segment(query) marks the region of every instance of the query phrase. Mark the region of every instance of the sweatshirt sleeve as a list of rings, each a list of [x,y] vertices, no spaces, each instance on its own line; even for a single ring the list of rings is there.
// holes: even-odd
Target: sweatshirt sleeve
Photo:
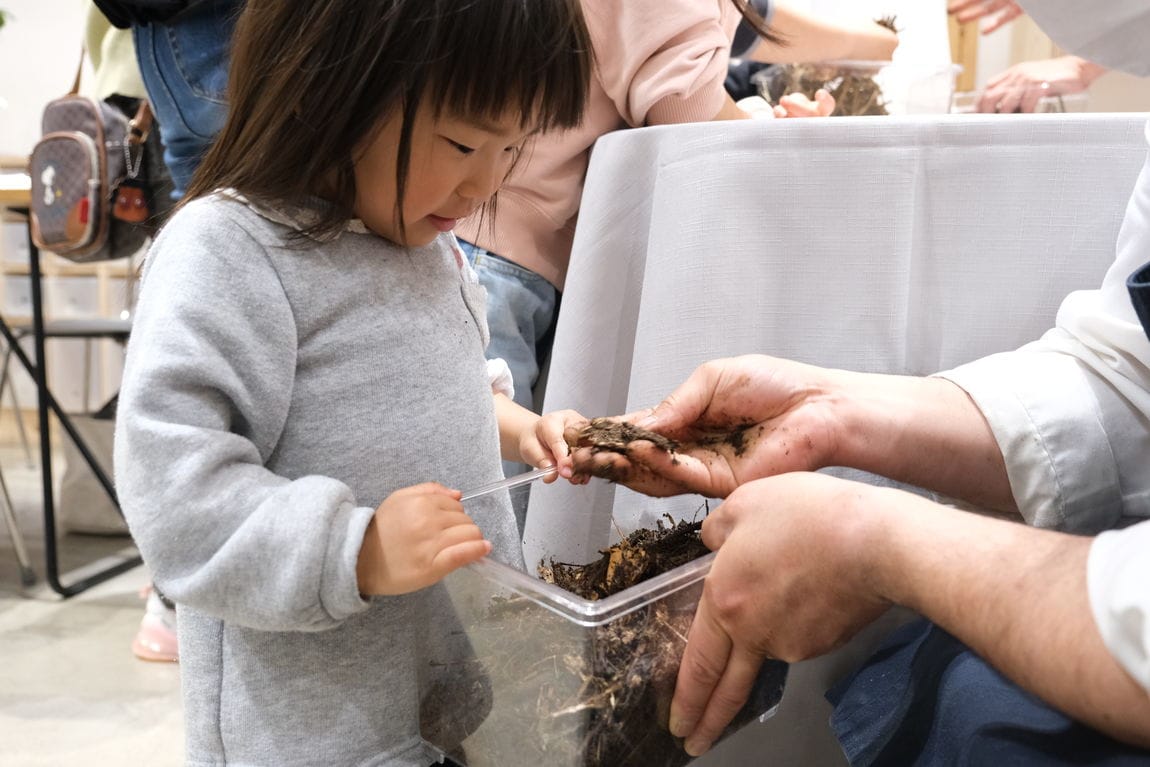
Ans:
[[[265,468],[287,418],[295,372],[296,334],[291,308],[266,252],[240,224],[219,213],[229,203],[194,202],[172,218],[150,253],[129,345],[118,410],[115,456],[117,490],[132,533],[159,586],[178,603],[241,625],[268,630],[318,630],[332,626],[368,606],[358,593],[355,565],[372,509],[358,507],[347,485],[319,475],[286,479]]]
[[[709,120],[718,112],[726,95],[724,84],[727,73],[732,36],[740,16],[729,1],[669,0],[657,3],[628,0],[588,0],[583,6],[595,53],[597,74],[606,93],[627,123],[632,127]]]
[[[1073,292],[1061,304],[1054,328],[1036,342],[941,373],[967,391],[984,414],[1004,456],[1015,501],[1024,517],[1033,524],[1080,532],[1097,532],[1114,526],[1122,516],[1150,516],[1150,344],[1134,311],[1125,282],[1145,260],[1150,249],[1150,166],[1146,166],[1137,181],[1119,233],[1116,258],[1099,289]]]
[[[1150,693],[1150,589],[1146,588],[1150,581],[1150,522],[1144,522],[1124,530],[1108,532],[1098,536],[1091,545],[1088,563],[1088,593],[1095,622],[1106,646],[1131,677]]]

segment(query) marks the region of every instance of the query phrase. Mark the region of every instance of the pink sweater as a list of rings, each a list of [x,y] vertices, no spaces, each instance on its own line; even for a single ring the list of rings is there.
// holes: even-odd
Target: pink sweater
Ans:
[[[727,74],[731,40],[741,17],[729,0],[582,0],[597,60],[584,122],[578,129],[539,137],[498,194],[495,222],[475,216],[458,224],[456,235],[533,271],[562,289],[569,261],[574,230],[591,148],[597,137],[620,128],[708,120],[718,112],[725,97],[724,82]]]

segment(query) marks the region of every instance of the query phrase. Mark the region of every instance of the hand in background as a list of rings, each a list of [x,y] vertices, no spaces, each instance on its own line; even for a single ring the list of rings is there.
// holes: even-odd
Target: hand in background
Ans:
[[[695,492],[712,497],[725,497],[742,483],[774,474],[821,468],[834,447],[836,416],[832,411],[827,370],[756,354],[707,362],[698,368],[657,407],[623,416],[622,420],[665,436],[680,444],[673,453],[643,439],[629,443],[623,452],[596,450],[592,445],[577,447],[572,454],[577,472],[609,478],[653,497]],[[568,429],[569,442],[578,444],[578,429]]]
[[[948,0],[947,9],[949,14],[953,15],[958,23],[966,23],[981,19],[990,19],[982,26],[981,34],[990,34],[1026,13],[1014,0]]]
[[[436,583],[452,571],[486,556],[491,550],[480,529],[464,511],[460,499],[460,492],[435,483],[425,483],[395,491],[378,507],[366,531],[357,566],[357,575],[360,592],[373,595],[394,595],[412,592]]]
[[[752,118],[759,119],[812,117],[826,117],[833,113],[836,103],[832,95],[824,89],[819,89],[815,94],[814,102],[802,94],[790,94],[781,98],[778,105],[773,105],[761,96],[749,96],[739,100],[735,105]]]
[[[781,97],[778,104],[774,106],[773,111],[775,117],[782,118],[824,117],[830,116],[834,111],[836,104],[834,97],[826,90],[820,88],[815,93],[814,101],[800,93],[793,93]]]
[[[686,738],[685,749],[694,756],[705,752],[743,705],[764,659],[770,657],[793,662],[833,650],[880,615],[889,605],[872,587],[866,561],[873,537],[882,533],[874,510],[883,507],[854,499],[876,491],[873,487],[820,474],[796,473],[755,481],[738,488],[703,522],[703,542],[719,552],[707,577],[680,666],[671,712],[671,733]]]
[[[1076,56],[1063,56],[1057,58],[1019,63],[991,78],[978,102],[978,111],[988,113],[1034,112],[1040,100],[1045,97],[1075,94],[1085,91],[1106,69]]]

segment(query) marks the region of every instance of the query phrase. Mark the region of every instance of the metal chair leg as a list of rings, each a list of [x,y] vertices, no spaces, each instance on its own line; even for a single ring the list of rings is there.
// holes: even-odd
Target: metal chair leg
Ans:
[[[5,387],[9,388],[17,428],[25,456],[26,464],[29,469],[35,468],[25,425],[22,417],[15,384],[10,381],[9,374],[12,350],[9,346],[5,352],[3,364],[0,368],[0,402],[1,404]]]
[[[10,495],[1,471],[0,473],[0,490],[2,497],[3,513],[15,551],[21,574],[21,582],[26,587],[33,585],[37,580],[27,552],[21,532],[18,527]]]

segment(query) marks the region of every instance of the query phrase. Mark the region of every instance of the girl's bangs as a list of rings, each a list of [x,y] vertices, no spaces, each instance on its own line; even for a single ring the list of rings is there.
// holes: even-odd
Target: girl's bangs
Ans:
[[[580,123],[590,78],[591,47],[579,15],[578,0],[569,0],[570,5],[533,2],[529,0],[501,0],[497,2],[460,3],[443,21],[447,26],[443,50],[451,52],[431,62],[428,80],[443,96],[438,102],[458,115],[475,117],[494,121],[512,111],[520,113],[523,126],[543,130],[574,127]]]

